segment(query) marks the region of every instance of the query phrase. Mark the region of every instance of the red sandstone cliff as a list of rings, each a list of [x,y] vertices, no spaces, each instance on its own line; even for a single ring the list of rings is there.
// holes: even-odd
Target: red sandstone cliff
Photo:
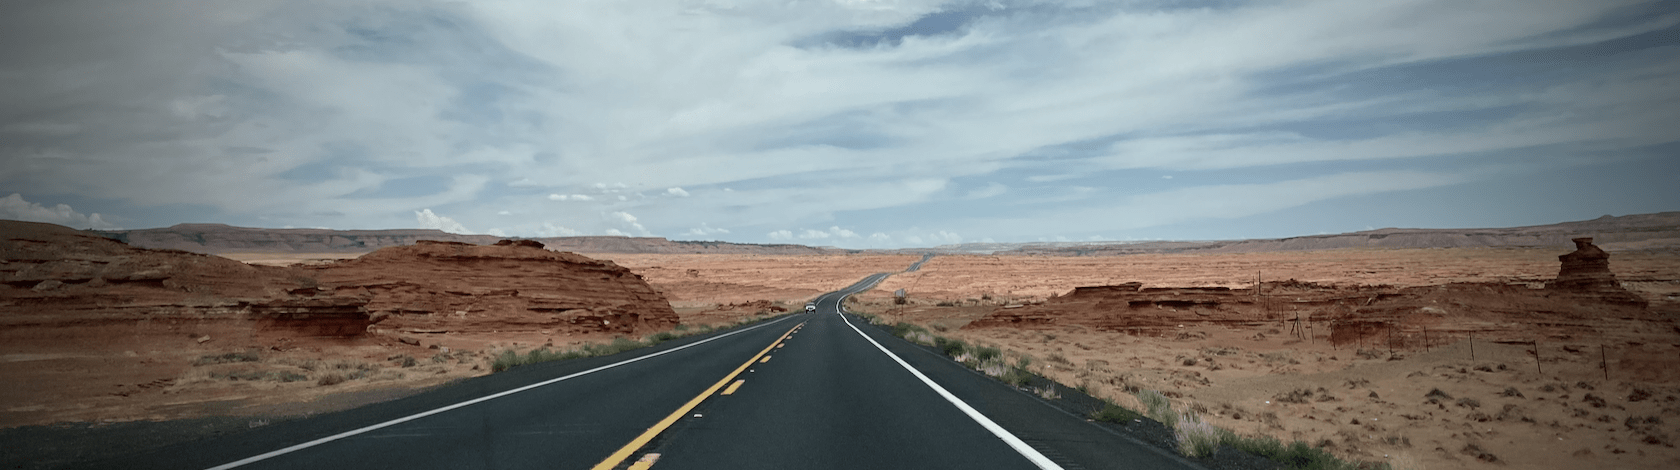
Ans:
[[[617,265],[574,254],[545,250],[539,242],[521,241],[484,246],[453,242],[420,241],[417,245],[386,248],[353,260],[306,268],[255,266],[211,255],[139,248],[105,237],[50,224],[0,220],[0,338],[17,347],[36,340],[88,341],[95,347],[101,336],[157,337],[166,345],[214,337],[364,336],[375,322],[379,331],[448,330],[465,332],[530,331],[640,335],[674,327],[678,318],[664,298],[638,276]]]

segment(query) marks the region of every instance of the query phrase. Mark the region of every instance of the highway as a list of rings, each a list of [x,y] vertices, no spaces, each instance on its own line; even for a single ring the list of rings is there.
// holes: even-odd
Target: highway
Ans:
[[[242,433],[173,446],[102,464],[109,468],[188,468],[623,469],[852,469],[856,468],[1135,469],[1200,468],[1161,449],[1140,445],[871,326],[859,317],[839,313],[844,297],[869,288],[890,274],[882,273],[817,299],[818,309],[702,337],[685,338],[613,356],[523,366],[394,401],[316,417],[286,421]]]

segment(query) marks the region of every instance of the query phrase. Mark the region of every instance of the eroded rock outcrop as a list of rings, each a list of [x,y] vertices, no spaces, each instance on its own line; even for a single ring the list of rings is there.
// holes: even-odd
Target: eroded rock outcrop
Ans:
[[[1078,287],[1067,294],[1052,298],[1041,304],[999,309],[967,326],[974,328],[997,327],[1044,327],[1062,324],[1076,324],[1103,330],[1149,329],[1171,327],[1188,322],[1249,322],[1292,317],[1296,312],[1315,311],[1337,308],[1341,311],[1375,293],[1360,289],[1345,290],[1311,283],[1290,280],[1264,283],[1265,297],[1257,297],[1252,289],[1233,289],[1225,287],[1169,287],[1145,288],[1139,281],[1116,285]]]
[[[1576,251],[1558,256],[1561,263],[1559,273],[1556,279],[1546,284],[1546,290],[1568,295],[1583,296],[1610,303],[1643,307],[1647,304],[1645,300],[1623,288],[1609,269],[1609,254],[1593,244],[1593,237],[1572,238],[1576,246]]]
[[[505,240],[489,246],[456,242],[422,241],[410,246],[384,248],[356,259],[308,268],[332,297],[366,299],[368,311],[382,323],[375,328],[403,333],[481,333],[523,331],[546,331],[552,333],[606,333],[640,335],[674,327],[679,319],[666,300],[639,276],[611,262],[596,260],[573,253],[550,251],[537,242],[525,240]]]
[[[295,268],[253,266],[229,259],[179,251],[136,248],[114,240],[56,225],[0,220],[0,280],[6,287],[0,287],[0,327],[31,326],[57,328],[118,327],[133,325],[124,334],[138,335],[199,333],[218,329],[273,330],[287,336],[352,336],[362,334],[373,321],[364,309],[365,299],[310,299],[316,282]]]
[[[176,342],[199,337],[361,337],[373,332],[511,332],[645,334],[674,327],[679,319],[663,296],[626,268],[571,253],[546,250],[541,242],[507,239],[492,245],[422,240],[413,245],[385,248],[353,260],[308,267],[255,266],[211,255],[139,248],[102,236],[49,224],[0,220],[0,329],[10,328],[1,339],[26,336],[91,338],[100,335],[160,335]]]

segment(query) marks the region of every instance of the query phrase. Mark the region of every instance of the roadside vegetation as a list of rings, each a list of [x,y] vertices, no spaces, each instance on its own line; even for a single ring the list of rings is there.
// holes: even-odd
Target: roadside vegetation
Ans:
[[[1107,398],[1100,398],[1104,404],[1087,416],[1093,420],[1118,424],[1125,424],[1144,419],[1157,421],[1173,432],[1179,454],[1197,458],[1211,457],[1224,446],[1267,458],[1289,469],[1330,470],[1353,470],[1358,469],[1391,470],[1387,463],[1345,461],[1326,451],[1302,441],[1296,441],[1286,444],[1274,437],[1262,435],[1246,436],[1204,422],[1198,413],[1189,407],[1175,408],[1170,398],[1155,390],[1127,390],[1144,406],[1141,412],[1124,407]],[[853,312],[874,324],[886,326],[892,334],[913,343],[933,347],[952,359],[982,373],[1019,388],[1031,381],[1034,375],[1027,370],[1032,360],[1028,355],[1006,352],[991,346],[970,345],[961,340],[939,336],[916,324],[899,322],[887,325],[877,316]],[[1027,391],[1048,400],[1061,398],[1052,388],[1034,388]],[[1062,384],[1086,394],[1090,386],[1081,383],[1078,387]],[[1053,356],[1049,360],[1056,361],[1060,356]]]
[[[514,350],[505,350],[495,356],[491,363],[491,372],[500,372],[523,365],[611,355],[642,348],[651,347],[673,339],[722,331],[752,324],[786,315],[787,313],[761,314],[739,319],[733,323],[721,326],[703,325],[695,327],[679,324],[671,330],[654,333],[639,339],[633,339],[618,337],[607,343],[591,343],[578,347],[560,350],[541,347],[521,353]]]

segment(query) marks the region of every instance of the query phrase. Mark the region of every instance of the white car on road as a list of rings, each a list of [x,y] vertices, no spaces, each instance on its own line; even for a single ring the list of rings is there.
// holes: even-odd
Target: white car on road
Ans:
[[[817,308],[815,303],[808,303],[805,307],[805,311],[808,312],[814,312],[818,309]]]

